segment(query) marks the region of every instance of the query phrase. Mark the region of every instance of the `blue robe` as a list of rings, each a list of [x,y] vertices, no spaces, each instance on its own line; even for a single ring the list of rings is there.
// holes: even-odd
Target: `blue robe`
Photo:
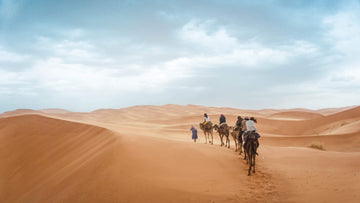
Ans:
[[[197,133],[197,129],[193,127],[190,129],[192,132],[192,139],[198,139]]]

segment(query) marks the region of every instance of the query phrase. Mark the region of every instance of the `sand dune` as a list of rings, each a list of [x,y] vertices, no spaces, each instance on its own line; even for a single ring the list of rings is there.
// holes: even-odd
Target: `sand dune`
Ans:
[[[80,184],[90,178],[91,176],[80,175],[81,171],[93,170],[90,167],[97,167],[96,159],[113,144],[116,140],[114,133],[103,128],[53,119],[37,115],[24,115],[0,119],[0,141],[2,144],[0,151],[0,175],[1,179],[0,196],[3,202],[46,202],[52,200],[60,201],[74,190]],[[76,179],[72,179],[76,174],[80,174]]]
[[[357,120],[349,122],[347,121],[340,122],[340,126],[334,126],[334,128],[333,129],[329,129],[323,132],[325,134],[333,135],[336,134],[347,133],[345,134],[351,133],[355,133],[360,131],[360,120],[355,121]]]
[[[70,113],[72,112],[67,110],[61,109],[54,108],[50,109],[42,109],[38,111],[48,114],[63,114]]]
[[[358,106],[346,106],[348,107],[336,108],[326,108],[317,110],[315,111],[323,115],[327,115],[334,114],[344,111],[357,107]]]
[[[272,114],[267,118],[282,120],[305,120],[318,118],[323,117],[323,115],[318,113],[309,112],[297,111],[284,111],[286,112],[281,112]]]
[[[102,109],[87,113],[73,112],[59,109],[31,110],[19,110],[0,114],[0,164],[0,202],[315,202],[358,202],[360,198],[356,191],[360,190],[359,172],[360,168],[360,107],[351,108],[324,110],[324,112],[336,112],[331,114],[323,114],[318,111],[296,109],[288,110],[245,110],[229,108],[206,107],[193,105],[165,105],[163,106],[136,106],[123,109]],[[262,135],[257,162],[257,174],[247,177],[247,165],[241,156],[234,152],[233,140],[230,149],[220,147],[219,136],[214,132],[215,145],[204,144],[204,136],[199,129],[199,143],[195,143],[190,140],[190,125],[198,126],[204,112],[208,112],[214,123],[218,122],[219,114],[223,113],[227,116],[228,124],[233,126],[238,115],[258,117],[257,127]],[[327,151],[314,150],[308,147],[313,142],[321,143]]]
[[[262,132],[271,134],[288,135],[313,135],[326,134],[330,129],[333,130],[338,127],[354,122],[357,122],[360,118],[360,107],[356,107],[339,113],[334,114],[313,119],[302,120],[298,121],[280,120],[276,120],[265,118],[259,118],[259,128]],[[352,129],[355,131],[360,131],[360,129],[358,130]]]
[[[8,117],[21,115],[32,114],[42,114],[42,112],[34,110],[28,109],[16,109],[18,110],[3,112],[5,113],[0,114],[0,117]]]
[[[313,144],[319,145],[319,144],[323,146],[327,151],[352,152],[360,152],[360,133],[351,133],[349,134],[325,135],[306,136],[288,137],[274,137],[270,136],[263,139],[264,144],[272,146],[293,147],[307,147]]]

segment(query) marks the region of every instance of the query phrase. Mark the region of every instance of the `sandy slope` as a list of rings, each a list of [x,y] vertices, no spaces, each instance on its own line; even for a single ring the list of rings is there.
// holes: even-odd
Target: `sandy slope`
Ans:
[[[29,109],[16,109],[18,110],[3,112],[5,113],[0,114],[0,118],[3,117],[8,117],[21,115],[32,114],[42,114],[42,112]]]
[[[92,176],[79,175],[76,180],[71,178],[82,170],[93,170],[87,166],[92,165],[97,166],[95,160],[117,140],[114,133],[103,128],[53,119],[37,115],[25,115],[0,119],[0,141],[1,145],[0,154],[0,194],[1,202],[45,202],[52,199],[59,200],[65,197],[73,191],[82,181],[86,181]]]
[[[360,191],[360,127],[358,123],[360,116],[360,107],[349,108],[324,110],[327,114],[318,115],[322,111],[298,110],[271,110],[255,111],[197,106],[164,105],[166,106],[138,106],[122,109],[104,109],[86,113],[76,113],[54,109],[33,112],[41,115],[6,116],[0,119],[0,163],[5,163],[0,165],[0,202],[213,202],[340,202],[358,202],[360,198],[356,191]],[[257,165],[257,173],[250,177],[247,176],[247,166],[241,156],[234,152],[233,143],[231,149],[219,147],[219,137],[214,133],[215,145],[204,144],[204,137],[199,130],[200,143],[193,143],[190,139],[190,125],[198,125],[204,112],[208,113],[215,123],[220,113],[226,114],[229,125],[235,123],[237,115],[258,117],[258,129],[262,136]],[[313,142],[321,142],[328,151],[315,150],[306,147]],[[273,119],[274,115],[287,115],[285,119]],[[22,115],[18,110],[14,115]]]
[[[319,113],[308,112],[298,111],[286,111],[282,112],[276,113],[269,115],[268,118],[280,120],[305,120],[318,118],[323,117],[323,115]]]
[[[289,191],[286,202],[359,202],[360,198],[358,191],[360,191],[360,152],[347,153],[315,150],[307,148],[293,147],[275,147],[263,146],[264,155],[264,166],[269,166],[269,173],[277,175],[283,179],[283,183]]]

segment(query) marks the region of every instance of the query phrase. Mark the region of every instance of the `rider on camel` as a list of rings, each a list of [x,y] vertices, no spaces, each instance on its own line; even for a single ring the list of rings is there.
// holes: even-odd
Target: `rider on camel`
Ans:
[[[219,119],[220,125],[220,129],[225,123],[226,125],[226,119],[224,115],[222,114],[221,114]]]
[[[210,122],[210,117],[206,114],[208,113],[204,113],[204,120],[203,125],[205,125],[212,122]]]
[[[238,119],[235,125],[235,130],[238,130],[239,131],[238,136],[239,143],[241,141],[242,141],[241,137],[243,133],[242,128],[243,122],[243,118],[240,116],[238,116]]]
[[[258,148],[259,144],[258,138],[260,138],[260,136],[257,132],[256,133],[257,129],[255,125],[256,122],[257,124],[257,120],[253,117],[250,118],[250,119],[247,117],[245,117],[246,123],[246,133],[244,135],[244,139],[245,143],[244,146],[246,146],[248,139],[251,133],[253,133],[255,136],[255,141],[257,145]],[[257,151],[255,151],[255,152],[258,156]]]
[[[243,120],[241,116],[236,117],[238,118],[238,119],[235,125],[235,130],[241,130],[242,124],[242,120]]]

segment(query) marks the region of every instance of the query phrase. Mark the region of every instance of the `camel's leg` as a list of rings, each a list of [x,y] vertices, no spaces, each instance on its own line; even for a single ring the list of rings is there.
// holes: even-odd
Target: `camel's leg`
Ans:
[[[236,137],[233,137],[235,145],[235,152],[237,152],[238,148],[238,143],[237,145]]]
[[[252,161],[252,157],[255,155],[251,152],[253,151],[251,143],[250,143],[247,150],[248,154],[249,166],[248,173],[249,177],[251,173]]]
[[[246,160],[247,165],[249,163],[248,159],[248,155],[247,151],[245,151],[245,155],[244,160]]]
[[[231,135],[234,140],[235,145],[234,143],[235,146],[235,153],[237,150],[237,146],[235,138],[232,133]]]
[[[249,154],[248,153],[249,167],[248,172],[248,176],[252,175],[251,174],[252,161],[252,157],[251,156],[253,155]]]
[[[212,130],[210,134],[211,136],[211,144],[213,144],[213,134]]]
[[[255,164],[256,154],[254,152],[252,164],[253,164],[253,173],[255,173]]]
[[[225,145],[224,144],[223,140],[223,136],[220,132],[219,134],[221,142],[221,146]]]

